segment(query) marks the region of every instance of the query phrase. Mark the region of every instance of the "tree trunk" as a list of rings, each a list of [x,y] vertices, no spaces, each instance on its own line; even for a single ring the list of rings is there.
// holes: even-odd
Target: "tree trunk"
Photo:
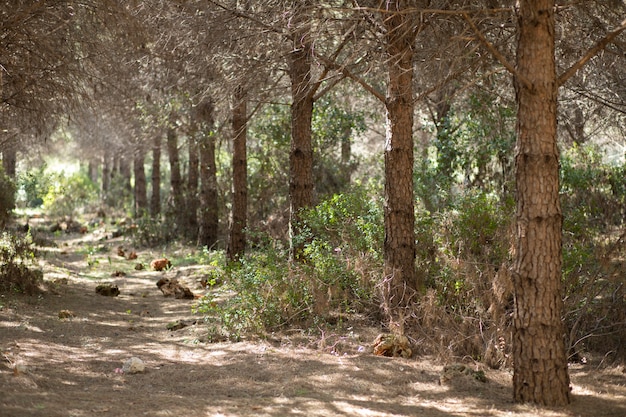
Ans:
[[[188,175],[186,199],[187,203],[186,208],[187,215],[186,228],[185,236],[192,241],[196,241],[198,236],[198,220],[197,215],[198,205],[199,165],[199,159],[197,133],[194,133],[188,136],[189,175]]]
[[[227,256],[230,261],[236,261],[244,254],[246,243],[246,237],[244,231],[247,224],[247,122],[247,100],[246,91],[240,86],[235,93],[235,102],[233,110],[233,116],[232,125],[234,134],[233,143],[232,169],[233,173],[233,202],[229,241],[227,248]]]
[[[384,258],[383,307],[388,315],[391,331],[399,333],[404,333],[404,321],[421,285],[418,281],[415,266],[415,258],[416,252],[414,230],[415,217],[414,212],[413,162],[414,162],[412,129],[413,125],[413,44],[415,37],[415,31],[409,14],[402,13],[402,9],[407,8],[406,1],[388,1],[387,6],[391,14],[384,14],[383,19],[387,31],[386,50],[388,57],[388,81],[386,103],[386,141],[384,151],[385,180],[384,193],[384,221],[385,225]]]
[[[559,199],[559,158],[556,140],[557,87],[554,52],[555,21],[553,0],[525,0],[520,2],[516,77],[515,82],[518,106],[518,135],[515,159],[516,165],[517,200],[516,219],[517,223],[516,254],[513,270],[515,308],[513,320],[514,328],[513,344],[514,364],[514,401],[556,406],[568,404],[570,400],[569,381],[562,314],[563,308],[561,274],[562,252],[562,214]]]
[[[160,194],[161,182],[161,172],[160,168],[161,150],[161,138],[159,135],[155,135],[152,150],[152,168],[151,179],[152,191],[150,203],[150,211],[152,218],[156,218],[160,214],[161,206],[161,198]]]
[[[129,196],[132,190],[131,179],[131,162],[128,160],[126,155],[122,155],[119,162],[120,163],[119,168],[119,172],[125,193],[125,196]]]
[[[14,180],[16,179],[16,172],[17,154],[16,149],[14,143],[8,143],[2,151],[2,161],[4,172],[8,177]]]
[[[143,149],[137,149],[134,154],[133,164],[133,168],[135,180],[134,194],[135,204],[135,212],[134,214],[135,218],[141,218],[147,211],[148,206],[147,201],[146,178],[144,164],[145,155]]]
[[[218,235],[218,197],[215,154],[215,137],[210,133],[203,131],[199,139],[200,167],[200,176],[201,180],[200,193],[199,224],[198,245],[211,248],[217,243]]]
[[[289,226],[291,242],[291,259],[299,259],[302,255],[303,243],[297,239],[300,234],[299,225],[299,212],[304,208],[310,207],[313,202],[314,183],[313,176],[313,157],[311,125],[314,99],[313,99],[311,81],[311,42],[307,27],[303,25],[301,29],[294,32],[293,37],[293,48],[289,58],[289,72],[292,92],[291,121],[290,176],[289,192],[290,202],[290,219]],[[304,14],[302,10],[297,15]]]
[[[97,162],[92,159],[90,159],[88,163],[88,175],[91,181],[95,184],[97,184],[98,180],[98,166]]]
[[[110,188],[111,168],[111,160],[109,151],[105,151],[102,162],[102,174],[101,195],[101,199],[106,202],[108,198],[108,193]]]
[[[176,219],[176,223],[175,227],[180,232],[184,227],[185,220],[184,219],[186,212],[184,205],[184,197],[182,186],[182,180],[180,166],[180,162],[177,136],[174,128],[169,128],[166,135],[168,152],[170,167],[170,185],[171,189],[170,194],[173,206],[173,213]]]

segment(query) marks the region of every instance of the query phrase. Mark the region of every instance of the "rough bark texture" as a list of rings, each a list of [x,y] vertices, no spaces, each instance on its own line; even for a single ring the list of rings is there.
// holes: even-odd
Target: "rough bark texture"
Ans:
[[[198,222],[197,213],[199,204],[198,203],[199,168],[199,158],[197,138],[197,133],[188,135],[188,146],[189,168],[186,197],[186,208],[187,218],[186,216],[185,234],[187,238],[193,241],[197,240],[199,223]]]
[[[293,48],[289,58],[289,72],[292,92],[291,121],[290,176],[289,192],[290,200],[290,220],[291,254],[293,259],[299,259],[304,245],[296,238],[300,233],[298,228],[299,212],[304,208],[310,207],[313,202],[314,181],[313,176],[313,157],[311,124],[314,103],[311,82],[311,65],[312,61],[310,37],[307,27],[303,25],[300,30],[293,32]],[[294,20],[296,26],[298,23],[298,15]],[[302,10],[297,13],[305,14]]]
[[[215,154],[215,136],[205,133],[199,138],[200,166],[200,176],[201,180],[200,193],[199,224],[198,245],[211,248],[217,243],[218,237],[218,197]]]
[[[155,218],[160,214],[161,206],[161,198],[160,194],[161,182],[161,171],[160,167],[161,153],[161,137],[157,134],[154,138],[152,149],[152,169],[151,178],[152,192],[150,202],[150,213],[153,218]]]
[[[180,165],[180,159],[178,147],[178,142],[176,132],[173,128],[169,128],[166,137],[170,168],[170,193],[173,205],[173,209],[176,219],[176,228],[180,231],[185,227],[187,212],[184,206],[184,198]]]
[[[141,217],[146,213],[148,206],[147,200],[146,179],[144,164],[145,156],[143,150],[137,149],[134,154],[133,163],[133,168],[135,180],[134,190],[135,206],[135,218]]]
[[[530,402],[553,406],[567,405],[570,400],[569,382],[562,315],[563,306],[561,277],[562,247],[562,216],[559,198],[559,158],[556,140],[556,108],[557,90],[554,51],[554,0],[526,0],[520,2],[516,87],[518,106],[518,138],[516,152],[517,212],[516,258],[513,268],[514,294],[515,300],[513,350],[514,354],[514,399],[519,402]]]
[[[413,72],[413,52],[414,30],[407,14],[401,13],[402,9],[408,7],[405,1],[387,1],[389,13],[384,14],[383,19],[387,32],[388,76],[389,76],[386,103],[386,140],[384,152],[385,172],[384,203],[384,220],[385,226],[383,300],[385,309],[390,319],[390,324],[394,332],[402,333],[406,311],[414,301],[419,285],[415,269],[415,253],[413,183],[413,142],[412,135],[414,103],[412,90]]]
[[[233,143],[232,169],[233,173],[233,202],[229,241],[227,249],[227,255],[229,260],[234,261],[241,257],[244,253],[246,244],[246,237],[244,231],[247,224],[247,108],[247,103],[246,92],[242,88],[238,88],[235,97],[235,104],[233,110],[233,114],[232,125],[234,134]]]

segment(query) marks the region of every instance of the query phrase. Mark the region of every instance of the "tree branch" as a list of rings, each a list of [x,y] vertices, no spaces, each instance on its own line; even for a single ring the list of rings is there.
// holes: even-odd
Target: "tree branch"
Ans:
[[[570,78],[592,58],[602,50],[618,36],[622,32],[626,29],[626,20],[624,20],[619,27],[610,32],[593,47],[582,57],[561,75],[557,78],[557,87],[561,86]]]
[[[326,67],[334,69],[338,71],[346,77],[351,79],[363,87],[366,91],[370,93],[379,100],[383,103],[385,103],[386,99],[385,95],[380,92],[364,80],[349,70],[345,67],[322,55],[316,52],[315,51],[315,56],[323,62]]]
[[[532,83],[525,77],[520,74],[515,68],[495,47],[492,43],[487,40],[483,33],[478,29],[468,13],[463,13],[462,15],[464,19],[469,25],[481,42],[502,65],[517,79],[528,89],[532,89]]]

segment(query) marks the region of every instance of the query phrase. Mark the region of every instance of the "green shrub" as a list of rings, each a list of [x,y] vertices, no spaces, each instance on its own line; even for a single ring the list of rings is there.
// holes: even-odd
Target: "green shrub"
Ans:
[[[93,203],[97,200],[97,187],[88,177],[82,173],[76,173],[69,176],[62,174],[57,175],[44,198],[44,207],[51,216],[60,216],[74,217],[78,210]]]
[[[176,237],[176,232],[174,216],[161,216],[154,218],[147,214],[135,220],[135,227],[133,230],[132,238],[136,245],[154,247],[174,241]]]
[[[0,292],[15,291],[31,295],[37,292],[43,279],[43,274],[41,270],[35,269],[29,269],[35,265],[34,259],[35,255],[30,236],[24,238],[8,233],[3,233],[0,239]]]
[[[25,207],[30,208],[36,208],[42,206],[44,198],[53,184],[54,176],[46,172],[46,165],[44,163],[38,168],[30,170],[24,173],[19,176],[18,185],[20,192],[20,204]]]
[[[3,228],[9,220],[12,212],[15,207],[16,188],[14,182],[5,174],[3,169],[0,166],[0,227]]]
[[[227,270],[226,289],[233,292],[219,303],[214,292],[210,293],[201,300],[195,308],[197,312],[205,315],[213,327],[213,332],[219,332],[234,340],[238,340],[247,335],[262,335],[269,331],[275,330],[288,323],[294,323],[308,318],[310,313],[311,297],[307,280],[303,277],[293,272],[287,260],[287,252],[269,247],[262,251],[257,251],[242,258],[239,264],[234,264]]]

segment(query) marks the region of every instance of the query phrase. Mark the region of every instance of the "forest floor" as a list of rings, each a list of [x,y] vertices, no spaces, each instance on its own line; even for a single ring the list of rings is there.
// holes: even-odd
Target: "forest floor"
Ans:
[[[170,271],[134,270],[134,265],[163,255],[150,250],[138,251],[139,260],[129,261],[116,254],[117,246],[130,245],[124,238],[106,239],[96,233],[55,236],[59,247],[42,249],[39,263],[44,270],[45,290],[39,295],[4,294],[0,299],[0,417],[40,416],[312,416],[422,416],[426,417],[477,416],[565,416],[626,417],[626,373],[623,367],[600,367],[598,360],[570,367],[573,398],[571,405],[560,410],[512,403],[512,378],[510,370],[494,370],[474,365],[486,373],[486,384],[462,373],[441,380],[443,365],[428,357],[392,358],[373,356],[370,345],[380,329],[357,323],[346,323],[331,334],[312,336],[302,329],[292,329],[263,340],[207,343],[207,324],[192,312],[193,300],[165,298],[155,284],[162,276],[176,277],[198,295],[206,291],[198,284],[202,269],[197,265],[174,266]],[[120,373],[123,363],[132,357],[140,358],[146,366],[141,373]],[[97,295],[95,287],[104,282],[112,282],[121,289],[118,297]],[[183,319],[190,325],[178,330],[168,330],[167,325]],[[121,268],[127,276],[110,276]]]

